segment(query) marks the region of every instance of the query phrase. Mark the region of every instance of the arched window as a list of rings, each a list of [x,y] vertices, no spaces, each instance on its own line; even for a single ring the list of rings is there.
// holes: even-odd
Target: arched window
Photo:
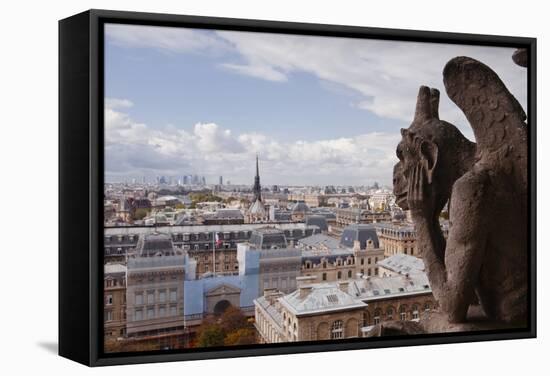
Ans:
[[[363,326],[369,326],[370,324],[370,315],[368,311],[364,311],[366,312],[363,312]]]
[[[392,307],[388,307],[386,312],[387,320],[389,321],[393,320],[394,310]]]
[[[341,271],[338,271],[337,276],[338,279],[341,279],[342,275]]]
[[[400,306],[399,311],[400,315],[400,319],[401,321],[405,321],[406,319],[406,307],[407,306],[404,305]]]
[[[418,305],[414,304],[412,307],[412,318],[416,320],[417,319],[419,318]]]
[[[425,303],[424,306],[424,311],[428,312],[429,310],[430,312],[431,306],[431,301],[430,303],[429,301]]]
[[[331,339],[339,339],[343,338],[343,322],[342,320],[338,320],[334,322],[333,323],[331,327]]]
[[[380,323],[381,310],[378,307],[374,312],[374,316],[373,320],[375,326],[376,325]]]

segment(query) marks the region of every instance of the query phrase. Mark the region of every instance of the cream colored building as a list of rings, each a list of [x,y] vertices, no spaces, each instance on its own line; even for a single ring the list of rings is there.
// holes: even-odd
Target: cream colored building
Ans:
[[[377,263],[384,259],[384,250],[381,248],[376,248],[374,243],[370,238],[367,242],[365,249],[361,249],[359,241],[355,241],[353,249],[343,247],[337,248],[324,248],[323,244],[320,247],[312,249],[304,249],[302,252],[302,258],[301,275],[314,277],[316,282],[330,282],[356,278],[357,275],[364,276],[375,276],[379,275],[379,268]]]
[[[305,279],[295,292],[285,295],[273,290],[266,290],[263,296],[255,299],[255,324],[262,342],[267,343],[322,340],[333,340],[360,337],[364,336],[374,325],[389,321],[399,321],[418,320],[423,312],[433,309],[436,304],[425,273],[418,273],[407,276],[399,275],[383,277],[364,277],[345,281],[321,283],[308,283]]]
[[[322,284],[301,286],[293,293],[279,297],[268,293],[263,297],[256,299],[255,309],[256,326],[264,343],[285,342],[352,338],[360,336],[360,326],[366,304],[351,297],[347,292],[347,281],[339,284]]]

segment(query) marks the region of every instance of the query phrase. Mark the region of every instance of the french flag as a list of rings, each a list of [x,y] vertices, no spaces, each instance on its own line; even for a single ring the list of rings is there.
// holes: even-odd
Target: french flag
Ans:
[[[215,243],[216,247],[219,247],[220,246],[222,242],[220,238],[218,233],[215,233]]]

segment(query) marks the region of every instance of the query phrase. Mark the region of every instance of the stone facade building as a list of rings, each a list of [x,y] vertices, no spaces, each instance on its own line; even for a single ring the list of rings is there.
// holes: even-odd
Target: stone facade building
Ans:
[[[416,241],[417,238],[416,231],[413,225],[409,223],[379,223],[375,226],[378,237],[387,257],[397,254],[411,255],[417,257],[422,257]],[[448,234],[448,225],[444,222],[441,226],[445,239]]]
[[[255,230],[268,227],[282,230],[289,244],[294,244],[300,239],[319,232],[319,228],[312,225],[308,226],[303,223],[276,223],[264,224],[258,223],[256,224],[232,225],[190,225],[146,227],[132,227],[128,226],[104,228],[104,258],[106,262],[125,262],[127,256],[135,254],[139,236],[154,233],[155,231],[170,235],[174,247],[186,251],[190,257],[197,261],[197,274],[201,274],[213,271],[215,265],[216,272],[235,273],[239,270],[236,256],[238,243],[247,243]],[[218,244],[216,245],[216,234],[218,235]],[[216,246],[215,253],[212,250]]]
[[[379,211],[375,211],[367,209],[355,208],[337,208],[336,211],[336,221],[337,225],[341,227],[353,224],[366,224],[384,222],[391,221],[391,212],[387,210]]]
[[[322,284],[301,286],[293,293],[278,297],[269,292],[263,297],[257,299],[255,307],[256,327],[264,343],[306,341],[351,338],[358,337],[360,333],[360,326],[366,304],[354,298],[347,293],[347,282],[336,284]]]
[[[389,257],[396,254],[405,254],[420,257],[420,253],[416,244],[416,233],[413,226],[409,224],[398,224],[385,223],[381,224],[378,224],[376,228],[379,239],[385,251],[385,256]]]
[[[116,263],[112,264],[106,264],[104,267],[104,288],[103,292],[104,298],[104,333],[105,341],[116,340],[126,335],[126,266]]]
[[[184,333],[183,306],[184,299],[183,288],[186,272],[193,279],[195,265],[194,261],[190,260],[183,250],[175,248],[169,235],[160,233],[153,233],[141,236],[138,242],[136,255],[128,259],[127,270],[127,289],[126,293],[127,309],[127,322],[126,329],[128,338],[151,339],[160,343],[160,348],[173,348],[182,340]]]
[[[363,276],[377,276],[379,272],[379,268],[377,262],[384,259],[384,253],[382,248],[376,248],[373,241],[369,240],[366,249],[361,249],[358,240],[353,248],[337,248],[321,250],[303,250],[301,272],[302,276],[307,276],[314,277],[315,282],[330,282],[350,279],[354,278],[358,275]]]
[[[426,276],[423,272],[407,276],[400,275],[384,277],[366,277],[337,282],[306,284],[299,286],[297,291],[287,295],[271,290],[266,290],[263,295],[255,300],[255,324],[263,343],[322,340],[334,340],[364,336],[373,325],[386,321],[409,320],[418,320],[421,314],[434,308],[435,302]]]

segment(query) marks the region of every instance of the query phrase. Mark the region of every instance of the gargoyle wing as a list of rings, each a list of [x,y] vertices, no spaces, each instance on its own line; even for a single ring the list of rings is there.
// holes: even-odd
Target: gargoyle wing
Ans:
[[[498,150],[504,146],[522,144],[526,144],[526,114],[517,100],[508,90],[496,73],[486,65],[474,59],[467,57],[456,57],[448,62],[443,70],[444,83],[448,96],[464,113],[474,131],[479,155]]]

